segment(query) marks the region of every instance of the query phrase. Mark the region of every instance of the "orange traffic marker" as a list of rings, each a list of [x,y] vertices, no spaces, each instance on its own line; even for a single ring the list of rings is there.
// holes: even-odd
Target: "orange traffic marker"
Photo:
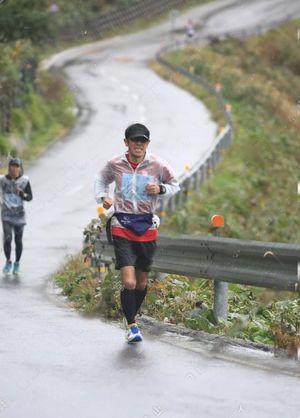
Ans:
[[[221,215],[213,215],[211,219],[211,223],[214,228],[219,228],[224,226],[224,217]]]

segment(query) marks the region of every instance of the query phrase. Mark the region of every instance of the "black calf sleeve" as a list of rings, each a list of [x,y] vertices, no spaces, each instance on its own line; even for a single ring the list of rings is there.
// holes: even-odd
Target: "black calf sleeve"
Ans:
[[[135,289],[129,289],[125,288],[120,292],[120,296],[122,308],[124,315],[129,325],[135,321],[136,308]]]
[[[142,304],[147,293],[147,285],[143,290],[135,289],[135,293],[136,307],[136,315],[139,310]]]

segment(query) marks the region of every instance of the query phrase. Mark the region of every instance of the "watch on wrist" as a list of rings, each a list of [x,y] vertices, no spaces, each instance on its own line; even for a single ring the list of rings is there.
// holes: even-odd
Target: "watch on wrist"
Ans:
[[[161,195],[166,193],[166,187],[163,185],[159,185],[160,190],[159,194]]]

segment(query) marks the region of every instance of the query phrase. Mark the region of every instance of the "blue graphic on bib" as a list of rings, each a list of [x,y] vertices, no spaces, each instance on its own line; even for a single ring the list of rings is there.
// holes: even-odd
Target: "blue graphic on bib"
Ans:
[[[144,175],[123,174],[122,179],[122,192],[124,200],[130,201],[134,200],[139,201],[147,201],[151,200],[151,196],[147,193],[146,186],[149,182],[154,182],[154,176]],[[135,190],[134,187],[134,176],[135,178]]]
[[[13,193],[4,193],[3,198],[4,204],[9,208],[16,208],[20,206],[22,206],[22,201],[21,197]]]

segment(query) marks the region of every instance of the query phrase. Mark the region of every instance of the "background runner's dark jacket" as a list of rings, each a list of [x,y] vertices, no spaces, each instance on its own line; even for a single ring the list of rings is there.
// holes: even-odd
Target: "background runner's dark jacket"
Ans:
[[[24,200],[29,201],[33,199],[31,187],[29,179],[26,175],[22,175],[15,179],[14,179],[9,175],[2,175],[0,178],[0,189],[2,193],[2,204],[1,217],[2,221],[6,221],[16,225],[25,225],[26,223],[25,213],[24,206]]]

